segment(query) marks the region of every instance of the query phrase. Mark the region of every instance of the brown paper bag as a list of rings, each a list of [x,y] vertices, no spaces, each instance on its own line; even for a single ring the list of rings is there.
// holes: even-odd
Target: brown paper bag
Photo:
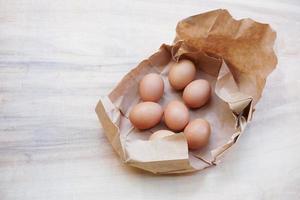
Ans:
[[[261,96],[268,74],[275,68],[277,61],[273,46],[276,35],[269,25],[256,22],[250,19],[236,20],[225,10],[215,10],[209,12],[190,17],[179,22],[176,29],[176,37],[173,45],[162,45],[158,52],[142,62],[125,76],[109,95],[101,98],[96,108],[96,112],[109,141],[122,160],[128,164],[154,173],[165,174],[190,172],[203,169],[216,164],[221,154],[233,145],[244,130],[247,124],[251,119],[254,107]],[[194,151],[189,151],[185,137],[181,132],[155,141],[148,140],[151,133],[161,129],[167,129],[163,122],[151,129],[144,131],[137,130],[131,124],[128,118],[129,112],[133,106],[141,101],[138,92],[138,84],[142,77],[149,73],[158,73],[164,78],[165,92],[159,103],[164,107],[170,100],[181,99],[181,93],[175,91],[170,87],[167,77],[170,65],[183,58],[191,59],[197,67],[197,78],[202,78],[209,81],[214,91],[210,102],[202,108],[190,111],[191,120],[199,117],[207,119],[211,124],[212,132],[209,144],[204,148]]]

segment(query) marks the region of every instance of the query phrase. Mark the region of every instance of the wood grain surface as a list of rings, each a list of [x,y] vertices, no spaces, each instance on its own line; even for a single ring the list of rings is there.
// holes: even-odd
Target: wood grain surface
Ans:
[[[299,1],[231,1],[227,0],[213,1],[198,1],[164,0],[160,1],[132,0],[128,1],[116,0],[112,1],[82,0],[75,1],[67,0],[42,1],[19,0],[0,0],[0,200],[20,199],[24,200],[61,199],[141,199],[145,200],[158,199],[232,199],[284,199],[293,200],[300,199],[300,80],[299,76],[300,72],[300,5]],[[199,173],[177,176],[158,176],[125,166],[120,161],[105,138],[94,111],[98,99],[109,92],[125,74],[142,60],[157,50],[162,43],[171,43],[175,35],[176,22],[186,17],[217,8],[227,8],[237,19],[249,17],[264,23],[270,23],[277,32],[276,50],[279,61],[277,69],[269,77],[262,99],[256,107],[253,120],[235,147],[228,151],[219,165]]]

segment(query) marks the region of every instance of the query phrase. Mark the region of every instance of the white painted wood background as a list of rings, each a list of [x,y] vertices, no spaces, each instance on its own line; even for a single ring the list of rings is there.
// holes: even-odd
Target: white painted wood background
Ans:
[[[135,199],[140,200],[163,199],[206,199],[244,199],[282,199],[293,200],[300,199],[300,77],[300,38],[300,1],[233,1],[227,0],[213,1],[193,1],[171,0],[150,1],[142,0],[109,0],[105,1],[91,0],[43,0],[37,1],[23,0],[0,0],[0,200],[20,199],[24,200],[61,199]],[[104,136],[94,111],[95,106],[100,96],[106,94],[117,84],[118,80],[140,61],[158,49],[161,43],[171,43],[175,35],[176,22],[186,17],[217,8],[226,8],[237,18],[249,17],[259,21],[271,24],[278,34],[276,47],[279,60],[278,67],[269,78],[263,97],[257,106],[253,121],[235,147],[225,155],[222,164],[199,173],[180,176],[156,176],[128,167],[121,163]]]

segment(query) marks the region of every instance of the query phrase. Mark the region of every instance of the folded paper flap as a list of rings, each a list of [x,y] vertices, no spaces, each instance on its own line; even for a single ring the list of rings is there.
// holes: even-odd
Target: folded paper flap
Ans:
[[[191,166],[189,162],[188,149],[186,139],[182,133],[174,135],[168,136],[155,140],[144,140],[126,141],[126,152],[129,158],[126,162],[130,165],[141,168],[146,169],[154,173],[170,173],[175,171],[190,170],[196,170]],[[147,156],[145,156],[145,152],[147,152]]]
[[[195,49],[201,50],[207,53],[211,53],[222,57],[227,63],[239,88],[243,89],[243,92],[253,97],[255,104],[260,97],[265,84],[266,77],[275,67],[277,63],[277,59],[273,49],[274,42],[277,34],[271,29],[269,25],[256,22],[250,19],[234,20],[227,10],[219,9],[190,17],[179,22],[176,29],[177,32],[175,41],[183,41]],[[254,84],[248,84],[250,80]]]
[[[217,80],[215,89],[215,93],[222,99],[229,104],[230,107],[232,111],[236,114],[238,114],[242,112],[248,105],[253,100],[252,96],[246,94],[242,92],[241,91],[236,82],[226,63],[226,62],[223,61]]]
[[[102,98],[98,103],[96,107],[96,112],[104,130],[104,132],[109,141],[112,145],[114,149],[123,160],[124,158],[124,152],[121,141],[120,140],[119,129],[114,123],[112,120],[112,116],[113,116],[112,112],[116,112],[116,110],[108,98]]]
[[[186,140],[183,134],[179,134],[173,135],[167,137],[156,140],[142,140],[126,141],[126,151],[129,156],[131,161],[140,162],[147,162],[160,161],[188,159],[188,149]],[[144,155],[144,152],[147,152],[147,156]]]

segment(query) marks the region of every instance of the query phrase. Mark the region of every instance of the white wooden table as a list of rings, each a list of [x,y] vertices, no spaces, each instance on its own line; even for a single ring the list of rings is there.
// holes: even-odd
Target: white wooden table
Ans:
[[[300,199],[300,68],[300,5],[299,1],[244,1],[194,1],[168,0],[158,1],[84,0],[26,1],[0,0],[0,200],[20,199],[24,200],[59,199],[141,199],[145,200],[158,199],[206,199],[284,199],[293,200]],[[278,34],[276,47],[279,60],[278,67],[269,78],[263,97],[257,106],[254,118],[237,145],[225,155],[221,164],[202,172],[180,176],[156,176],[128,167],[121,163],[104,136],[94,110],[99,97],[106,94],[117,84],[118,80],[140,61],[158,49],[161,43],[171,43],[175,35],[176,22],[186,17],[217,8],[226,8],[237,18],[249,17],[259,21],[271,24]]]

